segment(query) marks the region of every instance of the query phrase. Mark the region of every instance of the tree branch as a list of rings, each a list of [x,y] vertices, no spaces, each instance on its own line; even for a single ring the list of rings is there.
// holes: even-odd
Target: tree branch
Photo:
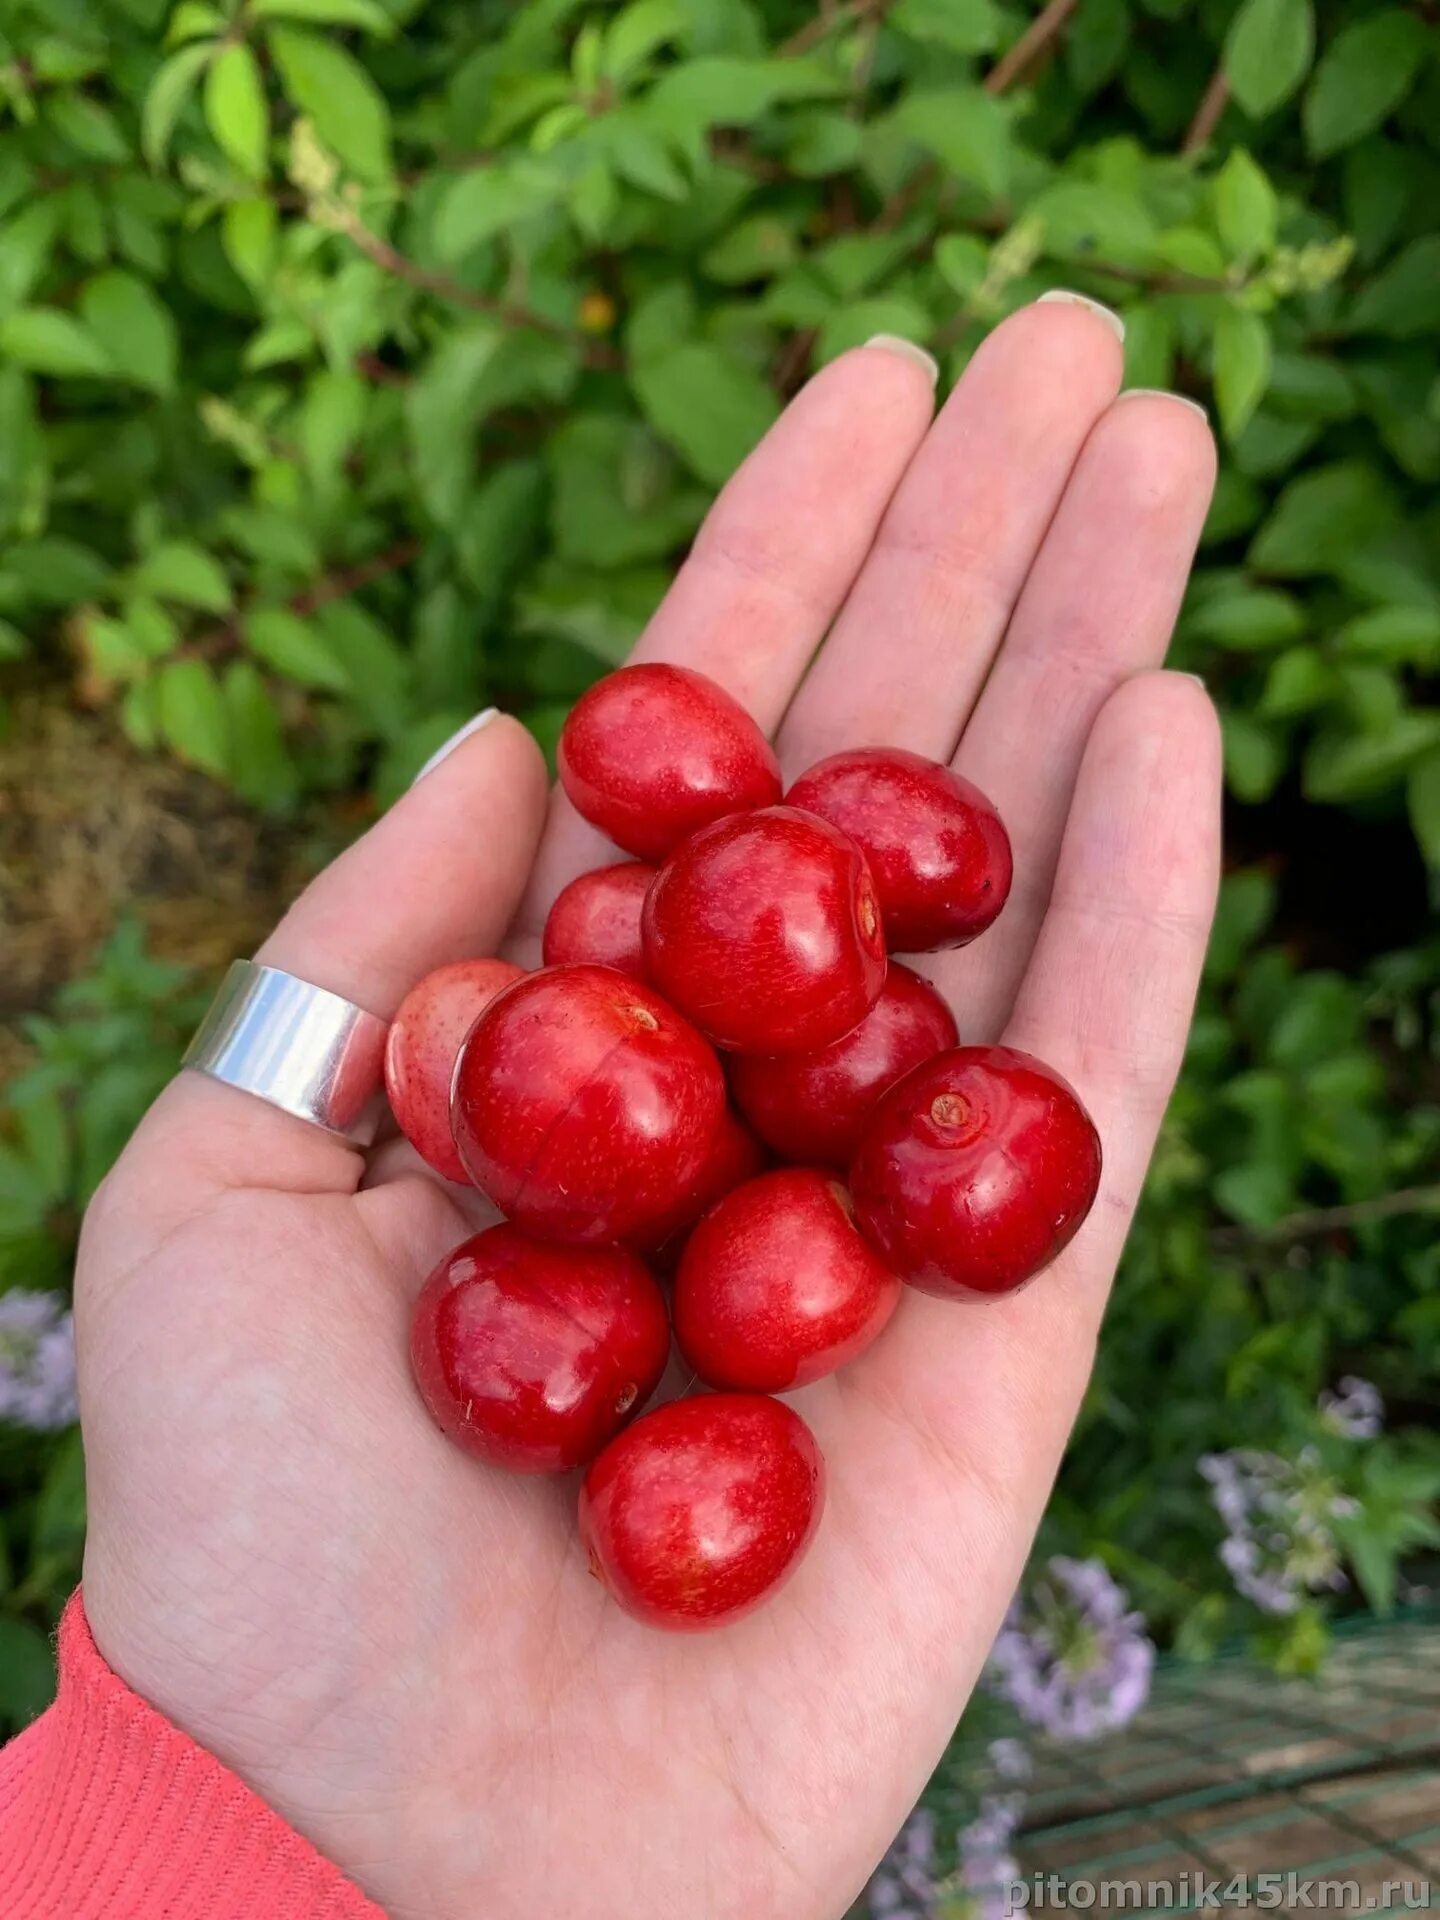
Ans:
[[[1201,151],[1209,142],[1229,100],[1229,85],[1223,68],[1217,68],[1204,93],[1181,145],[1181,155],[1188,156]]]
[[[1390,1218],[1440,1209],[1440,1184],[1402,1189],[1368,1201],[1298,1212],[1265,1229],[1230,1226],[1215,1229],[1211,1237],[1219,1245],[1237,1245],[1255,1242],[1286,1242],[1318,1236]]]
[[[994,95],[1001,94],[1030,68],[1058,35],[1077,5],[1079,0],[1049,0],[1047,5],[1021,37],[997,63],[984,82],[985,90]]]
[[[623,364],[616,349],[529,308],[469,289],[446,275],[426,269],[391,246],[348,209],[336,228],[383,271],[415,287],[468,310],[492,316],[511,326],[539,331],[563,340],[577,349],[586,365],[613,369]]]
[[[370,584],[410,565],[423,552],[423,541],[411,537],[362,562],[325,575],[287,599],[286,609],[301,619],[336,601],[348,598]],[[183,655],[208,659],[222,657],[241,642],[245,617],[250,608],[245,606],[223,623],[187,642],[180,650]]]

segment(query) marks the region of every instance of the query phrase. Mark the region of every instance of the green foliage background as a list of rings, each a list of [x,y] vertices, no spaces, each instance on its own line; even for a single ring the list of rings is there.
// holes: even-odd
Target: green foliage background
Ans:
[[[491,699],[520,712],[549,746],[571,699],[630,646],[713,493],[808,369],[880,330],[928,343],[952,378],[996,319],[1055,284],[1085,289],[1124,313],[1130,384],[1181,389],[1210,406],[1225,446],[1222,477],[1173,660],[1204,675],[1224,714],[1233,861],[1192,1051],[1122,1278],[1094,1392],[1048,1525],[1054,1542],[1107,1556],[1161,1632],[1195,1653],[1258,1618],[1230,1595],[1194,1460],[1207,1447],[1301,1445],[1319,1386],[1350,1369],[1380,1382],[1402,1434],[1372,1450],[1346,1550],[1371,1604],[1390,1604],[1400,1568],[1433,1539],[1440,1345],[1435,877],[1440,867],[1440,231],[1440,40],[1431,9],[1305,0],[958,0],[631,0],[240,0],[8,0],[0,16],[0,653],[11,686],[101,708],[141,756],[174,756],[300,832],[332,801],[387,802],[450,729]],[[154,961],[124,928],[93,972],[27,1025],[27,1060],[0,1107],[0,1284],[64,1284],[79,1207],[174,1057],[204,985]],[[21,1719],[48,1686],[43,1633],[74,1577],[84,1509],[77,1443],[0,1435],[0,1712]],[[1319,1605],[1266,1630],[1277,1657],[1303,1667],[1324,1644]]]

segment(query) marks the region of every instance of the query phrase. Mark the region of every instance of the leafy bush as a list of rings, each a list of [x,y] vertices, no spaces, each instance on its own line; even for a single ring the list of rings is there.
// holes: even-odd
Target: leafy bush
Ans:
[[[1197,1457],[1220,1446],[1300,1446],[1320,1388],[1348,1368],[1376,1376],[1404,1423],[1433,1423],[1440,1358],[1440,1259],[1433,1244],[1437,948],[1422,946],[1426,875],[1440,870],[1440,509],[1440,235],[1440,68],[1434,35],[1403,9],[1294,0],[1053,0],[1040,15],[1002,0],[631,0],[224,0],[12,0],[0,45],[0,653],[17,679],[111,715],[141,755],[178,755],[259,811],[305,819],[327,795],[389,798],[459,720],[496,698],[551,742],[570,699],[630,646],[716,488],[808,369],[879,330],[927,342],[953,376],[994,321],[1057,282],[1093,293],[1125,314],[1130,383],[1176,387],[1213,404],[1226,459],[1174,657],[1204,675],[1223,709],[1236,857],[1190,1061],[1131,1249],[1095,1390],[1051,1522],[1059,1544],[1104,1552],[1161,1628],[1195,1649],[1255,1615],[1229,1592]],[[125,942],[34,1040],[39,1061],[9,1094],[0,1230],[7,1279],[45,1285],[69,1257],[75,1205],[177,1051],[180,1007]],[[1436,1477],[1420,1442],[1384,1443],[1351,1559],[1377,1605],[1422,1537]],[[25,1438],[8,1473],[15,1572],[1,1628],[32,1629],[53,1614],[74,1566],[54,1553],[46,1443]],[[1313,1657],[1320,1615],[1314,1602],[1278,1624],[1291,1660]],[[23,1653],[3,1707],[31,1699]]]

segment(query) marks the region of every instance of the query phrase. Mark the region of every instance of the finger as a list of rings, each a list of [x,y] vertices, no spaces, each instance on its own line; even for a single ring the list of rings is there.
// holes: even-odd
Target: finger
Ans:
[[[1015,882],[1004,912],[982,941],[937,961],[929,971],[957,1007],[966,1038],[988,1039],[1001,1030],[1044,917],[1076,777],[1096,715],[1125,678],[1163,662],[1213,488],[1215,467],[1214,443],[1201,410],[1167,395],[1130,394],[1117,401],[1094,428],[1022,593],[1001,650],[953,762],[994,801],[1007,825],[1014,851]]]
[[[543,761],[530,735],[514,720],[499,714],[450,753],[306,889],[262,947],[256,958],[324,987],[387,1019],[419,976],[445,961],[495,951],[520,895],[544,818],[546,783]],[[182,1073],[153,1108],[135,1141],[129,1171],[145,1166],[161,1185],[174,1186],[174,1155],[183,1155],[189,1181],[207,1177],[217,1186],[277,1186],[305,1192],[354,1190],[364,1168],[360,1154],[309,1124],[257,1099],[193,1073]]]
[[[781,730],[780,752],[791,775],[842,746],[880,742],[949,758],[1088,432],[1118,391],[1123,358],[1115,324],[1087,305],[1041,302],[1024,307],[994,330],[971,361],[890,503],[875,546]]]
[[[631,660],[679,663],[710,675],[746,704],[767,732],[773,729],[866,556],[889,498],[931,422],[934,381],[914,354],[872,344],[839,357],[810,381],[721,492],[666,597],[632,653]],[[580,819],[559,791],[516,931],[520,939],[536,940],[555,894],[576,874],[616,856],[610,843]]]
[[[1136,677],[1112,695],[1099,716],[1084,755],[1050,908],[1003,1041],[1047,1060],[1075,1086],[1100,1130],[1104,1161],[1100,1193],[1091,1216],[1060,1260],[1023,1292],[974,1310],[920,1296],[910,1298],[872,1359],[882,1377],[903,1383],[930,1423],[1025,1530],[1036,1522],[1087,1379],[1103,1306],[1183,1052],[1219,882],[1220,748],[1215,713],[1203,690],[1185,675],[1153,673]]]

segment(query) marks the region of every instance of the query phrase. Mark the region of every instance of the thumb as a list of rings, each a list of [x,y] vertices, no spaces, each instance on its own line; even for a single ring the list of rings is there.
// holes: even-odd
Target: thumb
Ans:
[[[519,722],[493,711],[480,717],[375,825],[319,875],[296,901],[255,957],[389,1018],[412,985],[429,970],[452,960],[493,953],[499,946],[527,879],[545,815],[548,782],[540,749]],[[120,1183],[147,1166],[158,1178],[151,1190],[176,1185],[176,1168],[183,1165],[190,1187],[273,1187],[299,1192],[352,1191],[365,1164],[356,1148],[248,1094],[195,1073],[182,1072],[154,1105],[116,1171]]]

